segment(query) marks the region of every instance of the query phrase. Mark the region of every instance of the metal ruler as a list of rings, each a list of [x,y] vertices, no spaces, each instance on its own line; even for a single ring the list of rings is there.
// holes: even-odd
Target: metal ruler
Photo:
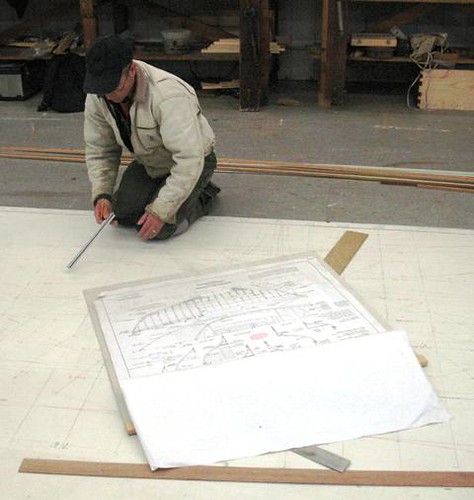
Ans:
[[[291,451],[314,462],[339,472],[344,472],[349,466],[351,462],[347,459],[329,451],[319,447],[319,446],[314,445],[305,447],[293,449]]]
[[[112,222],[115,217],[115,213],[111,213],[101,224],[97,231],[93,235],[83,246],[71,261],[65,266],[69,269],[71,269],[81,256],[87,249],[90,245],[103,230]]]

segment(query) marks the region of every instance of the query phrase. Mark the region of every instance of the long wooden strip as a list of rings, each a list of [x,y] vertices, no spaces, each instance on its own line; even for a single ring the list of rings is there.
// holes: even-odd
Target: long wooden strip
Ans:
[[[276,175],[302,176],[320,178],[326,178],[348,180],[357,180],[381,182],[386,184],[403,185],[415,187],[421,187],[425,184],[429,184],[434,190],[435,186],[439,189],[450,188],[460,188],[466,191],[471,192],[474,188],[474,182],[449,182],[437,181],[434,179],[427,180],[415,179],[407,179],[402,182],[398,177],[379,177],[372,175],[339,173],[327,172],[314,170],[310,171],[306,170],[261,168],[257,167],[242,167],[238,166],[230,167],[226,167],[219,164],[215,172],[228,173],[238,173]]]
[[[458,192],[462,192],[471,193],[473,189],[468,186],[448,186],[444,185],[442,186],[430,184],[417,184],[417,187],[428,189],[437,190],[444,190]]]
[[[219,164],[222,168],[226,167],[257,167],[261,169],[268,168],[308,170],[309,171],[314,170],[332,172],[355,173],[359,175],[364,174],[368,174],[376,176],[382,176],[406,178],[425,178],[429,179],[461,182],[462,181],[470,183],[474,182],[474,173],[470,172],[455,172],[443,170],[433,170],[406,168],[363,166],[332,164],[298,163],[269,160],[253,160],[233,158],[219,158]],[[12,146],[0,146],[0,152],[8,152],[12,154],[25,151],[32,153],[49,153],[54,154],[63,153],[85,158],[85,154],[84,150],[72,148],[55,148]],[[132,156],[128,154],[124,154],[122,159],[131,160]]]
[[[31,160],[40,160],[60,162],[71,163],[84,163],[84,159],[79,157],[71,156],[70,155],[66,156],[41,154],[36,153],[34,154],[23,154],[19,155],[14,153],[0,153],[0,158],[22,159]]]
[[[474,178],[474,173],[468,172],[460,172],[460,173],[445,171],[435,171],[420,169],[411,169],[387,167],[356,166],[352,165],[323,164],[301,163],[282,162],[272,161],[254,161],[223,158],[218,160],[220,165],[231,166],[235,165],[249,167],[275,167],[292,169],[323,170],[328,172],[361,173],[374,175],[405,178],[409,179],[413,177],[420,178],[444,180],[449,181],[453,179],[457,180],[462,179],[467,182],[472,182]]]
[[[468,172],[453,172],[451,171],[385,167],[363,166],[332,164],[299,163],[291,162],[285,162],[269,160],[255,160],[228,158],[219,158],[219,165],[223,167],[240,167],[277,168],[305,170],[315,170],[327,172],[338,172],[362,174],[369,174],[378,176],[382,176],[406,178],[422,178],[444,180],[449,182],[454,179],[457,181],[473,182],[474,178],[474,173]],[[84,150],[71,148],[54,148],[11,146],[2,146],[0,152],[12,154],[17,154],[24,151],[32,153],[42,154],[47,153],[55,154],[62,153],[79,157],[84,160],[85,156]],[[124,154],[122,158],[131,160],[132,156],[128,154]]]
[[[182,480],[263,483],[323,484],[334,485],[396,486],[449,487],[474,487],[474,472],[391,471],[348,471],[341,473],[330,471],[310,469],[293,469],[244,467],[200,466],[164,469],[153,471],[145,464],[90,462],[25,458],[18,471],[22,473],[33,473],[106,477]]]
[[[376,182],[381,182],[386,184],[403,185],[415,187],[423,187],[426,185],[432,189],[468,192],[474,191],[474,183],[456,182],[446,182],[431,180],[423,180],[415,179],[402,181],[398,178],[380,177],[364,175],[337,173],[327,173],[323,171],[291,170],[285,169],[250,167],[242,167],[236,166],[230,167],[223,167],[218,164],[216,172],[221,173],[236,173],[266,175],[278,175],[301,176],[320,178],[328,178],[346,180],[358,180]],[[24,155],[4,154],[0,153],[0,158],[23,159],[65,163],[83,163],[83,160],[72,157],[66,157],[57,155],[52,157],[41,155]],[[122,161],[121,165],[125,166],[128,165],[128,161]]]
[[[0,151],[24,151],[31,152],[54,153],[71,153],[71,154],[75,153],[84,155],[86,150],[77,148],[48,148],[40,146],[1,146]]]
[[[353,169],[358,172],[363,171],[369,171],[371,172],[381,170],[385,172],[397,172],[406,175],[418,174],[455,176],[457,178],[465,176],[469,179],[474,178],[474,173],[468,172],[455,172],[443,170],[432,170],[395,167],[382,167],[329,164],[301,163],[276,161],[272,160],[255,160],[232,158],[220,158],[219,161],[222,165],[238,166],[279,167],[312,169],[345,169],[343,170]],[[85,157],[85,152],[83,149],[71,148],[49,148],[38,146],[34,147],[16,146],[0,146],[0,152],[8,152],[12,154],[20,152],[40,153],[45,153],[56,154],[61,153],[70,154],[76,156]],[[129,159],[133,159],[130,154],[124,153],[122,158]]]
[[[427,172],[413,169],[409,171],[402,169],[388,169],[372,167],[359,167],[339,165],[299,164],[272,162],[263,162],[247,161],[243,164],[239,164],[236,160],[223,159],[218,162],[217,172],[224,173],[236,173],[303,176],[352,180],[376,181],[388,184],[405,185],[416,187],[428,187],[432,189],[468,192],[474,191],[474,175],[466,172],[451,174],[446,172],[432,171]],[[23,148],[26,152],[20,152],[12,148],[0,148],[0,158],[52,161],[67,163],[82,163],[86,160],[82,153],[62,154],[58,149],[56,154],[50,154],[45,151],[39,151],[35,152],[34,148]],[[124,155],[121,164],[126,166],[132,157]]]
[[[273,175],[289,175],[356,180],[374,181],[415,186],[420,187],[427,185],[432,188],[453,190],[457,189],[469,192],[474,189],[474,178],[456,175],[446,176],[438,176],[434,174],[426,174],[419,178],[414,175],[408,175],[399,172],[394,178],[389,176],[390,172],[385,173],[379,171],[379,175],[368,172],[352,170],[355,173],[344,172],[345,166],[338,167],[343,171],[337,172],[334,166],[330,169],[322,166],[318,169],[307,167],[294,167],[255,165],[226,164],[219,161],[216,172],[227,173],[251,173]],[[58,154],[54,155],[43,153],[20,154],[14,152],[4,153],[0,152],[0,158],[52,161],[67,163],[84,163],[84,158],[77,155],[66,156]],[[128,165],[129,157],[122,160],[122,165]]]

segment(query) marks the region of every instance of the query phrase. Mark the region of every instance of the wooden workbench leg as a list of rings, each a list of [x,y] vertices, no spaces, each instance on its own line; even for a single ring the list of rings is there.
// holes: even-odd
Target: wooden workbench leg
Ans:
[[[96,0],[80,0],[80,13],[82,22],[84,37],[84,45],[86,49],[90,47],[98,35],[98,21],[96,13]]]
[[[260,107],[268,104],[270,57],[270,27],[269,0],[240,0],[240,109],[244,111],[258,111]]]
[[[323,0],[322,19],[320,80],[318,99],[319,105],[323,107],[329,107],[333,104],[342,104],[343,96],[345,85],[345,80],[347,33],[347,0]]]

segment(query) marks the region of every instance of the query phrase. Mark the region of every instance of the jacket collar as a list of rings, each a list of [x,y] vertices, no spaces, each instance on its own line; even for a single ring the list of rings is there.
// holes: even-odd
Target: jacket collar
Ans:
[[[133,60],[136,65],[137,70],[136,73],[136,88],[134,100],[136,102],[143,102],[146,100],[148,92],[148,86],[147,84],[148,76],[145,70],[141,65],[139,61]]]

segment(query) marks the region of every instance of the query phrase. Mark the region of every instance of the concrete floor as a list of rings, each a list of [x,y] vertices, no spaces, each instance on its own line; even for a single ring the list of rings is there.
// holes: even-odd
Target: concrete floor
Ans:
[[[428,112],[407,108],[404,95],[348,94],[346,105],[326,110],[316,106],[316,89],[310,84],[291,85],[282,83],[272,89],[270,105],[257,113],[241,113],[237,99],[228,95],[200,97],[203,108],[216,134],[218,156],[244,159],[343,164],[386,167],[390,166],[473,172],[474,144],[473,138],[474,126],[473,113],[452,111]],[[245,174],[216,174],[216,180],[223,189],[214,215],[443,227],[474,228],[474,202],[471,194],[381,184],[376,182]],[[89,184],[84,165],[22,160],[0,159],[0,205],[33,207],[86,209],[90,207]],[[82,113],[62,114],[51,111],[38,113],[36,109],[42,95],[38,94],[24,102],[0,101],[0,146],[30,146],[83,148]],[[281,98],[290,98],[298,102],[298,106],[279,105]]]

